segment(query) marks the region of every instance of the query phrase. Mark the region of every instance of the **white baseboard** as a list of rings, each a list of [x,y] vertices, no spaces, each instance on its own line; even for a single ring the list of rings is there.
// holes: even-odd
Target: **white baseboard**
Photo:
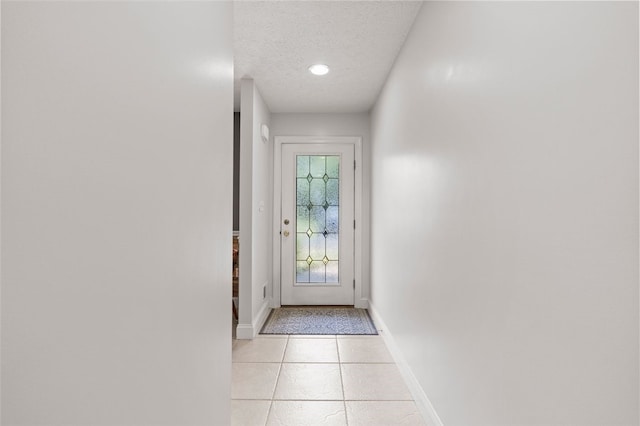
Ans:
[[[265,322],[271,310],[269,299],[265,299],[260,309],[253,319],[252,324],[238,324],[236,331],[236,339],[243,340],[250,340],[254,338],[258,334]]]
[[[254,337],[259,333],[263,326],[271,310],[270,304],[268,299],[264,301],[264,302],[260,310],[256,316],[254,320],[254,331],[255,329]]]
[[[369,307],[369,300],[365,298],[361,298],[363,299],[357,299],[355,302],[354,306],[355,308],[364,309],[368,309]]]
[[[249,340],[253,339],[254,335],[253,331],[254,329],[252,325],[250,324],[238,324],[236,328],[236,339],[241,340]]]
[[[379,333],[384,340],[406,383],[418,409],[424,418],[428,426],[444,426],[430,401],[411,370],[384,321],[373,305],[369,302],[369,311]]]

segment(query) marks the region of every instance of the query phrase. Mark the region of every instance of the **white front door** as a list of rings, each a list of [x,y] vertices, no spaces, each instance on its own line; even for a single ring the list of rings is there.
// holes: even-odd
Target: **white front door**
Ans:
[[[354,146],[350,144],[282,144],[281,223],[281,305],[354,305]]]

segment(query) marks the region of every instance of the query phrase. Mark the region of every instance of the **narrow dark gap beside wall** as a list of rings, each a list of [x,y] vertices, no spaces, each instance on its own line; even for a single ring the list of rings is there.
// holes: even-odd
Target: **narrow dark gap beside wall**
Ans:
[[[234,164],[233,169],[233,231],[239,231],[239,205],[240,171],[240,112],[234,112],[234,124],[233,141],[234,145],[233,154],[233,160]]]

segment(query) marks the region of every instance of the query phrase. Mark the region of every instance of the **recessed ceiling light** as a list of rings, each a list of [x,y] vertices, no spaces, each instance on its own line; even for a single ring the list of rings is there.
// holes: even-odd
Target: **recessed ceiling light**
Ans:
[[[314,64],[308,68],[309,70],[312,74],[320,76],[325,75],[329,72],[329,68],[327,65],[323,64]]]

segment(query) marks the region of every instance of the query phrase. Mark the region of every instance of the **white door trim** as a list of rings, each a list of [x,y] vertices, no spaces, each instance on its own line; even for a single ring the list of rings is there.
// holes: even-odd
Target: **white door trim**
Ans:
[[[355,251],[354,260],[354,271],[355,283],[354,306],[358,308],[368,308],[368,300],[363,298],[362,267],[362,162],[362,137],[356,136],[326,136],[322,137],[308,136],[274,136],[274,167],[273,192],[274,196],[273,209],[273,294],[271,300],[273,308],[280,307],[281,295],[281,241],[280,234],[282,227],[280,222],[281,214],[281,192],[282,172],[281,157],[283,144],[350,144],[354,146],[356,166],[355,175],[355,217],[356,223],[354,247]]]

